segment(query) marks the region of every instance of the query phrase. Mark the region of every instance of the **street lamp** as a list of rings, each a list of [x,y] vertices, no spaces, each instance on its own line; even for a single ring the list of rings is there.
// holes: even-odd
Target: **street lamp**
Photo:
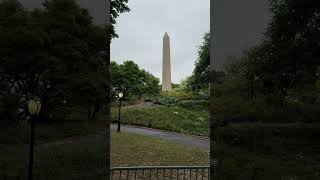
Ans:
[[[33,168],[33,163],[34,145],[34,140],[35,122],[36,118],[41,108],[41,104],[40,100],[30,100],[28,103],[28,110],[30,114],[30,118],[31,122],[30,121],[31,127],[30,144],[29,159],[28,180],[32,180],[33,178],[32,172]]]
[[[119,92],[118,94],[119,102],[119,109],[118,122],[118,126],[117,131],[120,132],[120,121],[121,107],[121,101],[123,97],[123,92]]]

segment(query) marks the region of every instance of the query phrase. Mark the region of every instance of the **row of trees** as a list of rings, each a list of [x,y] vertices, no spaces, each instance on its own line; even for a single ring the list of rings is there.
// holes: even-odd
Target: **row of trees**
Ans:
[[[1,69],[0,74],[0,111],[2,118],[6,119],[10,121],[17,119],[18,109],[20,109],[19,114],[23,120],[27,115],[26,106],[26,102],[35,96],[41,98],[42,106],[40,114],[40,121],[45,121],[49,120],[54,111],[65,106],[80,106],[88,110],[88,118],[95,119],[96,114],[105,103],[107,96],[107,88],[111,85],[108,81],[108,73],[109,65],[107,60],[109,56],[108,48],[112,37],[117,37],[113,27],[119,14],[130,10],[126,5],[127,0],[123,0],[111,1],[111,26],[93,24],[92,18],[86,9],[80,8],[78,4],[73,0],[46,0],[43,4],[43,9],[26,10],[17,0],[5,0],[0,2],[0,10],[1,14],[0,19],[0,65]]]

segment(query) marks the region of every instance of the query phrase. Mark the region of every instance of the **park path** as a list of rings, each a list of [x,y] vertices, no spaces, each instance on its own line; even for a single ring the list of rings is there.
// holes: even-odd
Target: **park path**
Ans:
[[[158,138],[165,140],[170,141],[181,144],[200,148],[204,149],[209,150],[210,146],[210,139],[206,137],[190,135],[183,134],[167,131],[142,127],[135,126],[129,125],[121,125],[121,131],[124,132],[138,134],[155,137]],[[111,124],[111,130],[115,130],[117,129],[117,125],[115,124]]]
[[[209,151],[210,146],[210,142],[209,138],[201,136],[190,135],[177,133],[168,131],[161,130],[142,127],[129,125],[121,125],[121,131],[123,132],[143,135],[157,138],[193,147],[201,148]],[[85,135],[86,136],[72,137],[66,138],[62,140],[58,140],[56,141],[38,144],[34,145],[36,150],[45,149],[55,147],[62,147],[67,145],[70,146],[80,146],[81,144],[94,143],[101,143],[103,144],[106,138],[106,131],[102,131],[100,130],[93,134]],[[28,149],[29,144],[15,145],[5,145],[0,144],[0,150],[9,150],[16,149],[18,145],[21,149]],[[117,130],[117,125],[112,123],[110,126],[111,130]]]

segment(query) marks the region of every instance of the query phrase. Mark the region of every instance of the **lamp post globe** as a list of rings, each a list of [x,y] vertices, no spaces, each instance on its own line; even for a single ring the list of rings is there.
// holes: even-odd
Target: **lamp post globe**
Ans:
[[[123,98],[123,92],[119,92],[118,95],[119,99]]]
[[[41,104],[39,100],[30,100],[28,103],[28,110],[30,114],[31,115],[33,116],[38,114],[41,108]]]

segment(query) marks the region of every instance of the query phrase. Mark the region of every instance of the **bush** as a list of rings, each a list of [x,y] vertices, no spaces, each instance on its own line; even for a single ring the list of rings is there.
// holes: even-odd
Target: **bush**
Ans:
[[[280,122],[284,123],[293,122],[319,122],[320,109],[320,105],[316,104],[305,104],[297,103],[290,101],[285,101],[282,103],[279,102],[275,103],[275,97],[259,96],[258,97],[246,100],[238,96],[227,96],[223,97],[214,97],[213,102],[213,112],[216,113],[229,114],[233,117],[229,121],[236,122]]]
[[[189,110],[209,110],[210,106],[210,102],[205,100],[203,101],[195,101],[192,100],[188,101],[179,101],[177,104],[177,106],[185,108]]]
[[[151,96],[153,97],[149,97],[145,98],[145,102],[153,102],[155,104],[163,105],[168,106],[172,106],[176,105],[179,100],[180,102],[180,99],[176,97],[172,96]]]

